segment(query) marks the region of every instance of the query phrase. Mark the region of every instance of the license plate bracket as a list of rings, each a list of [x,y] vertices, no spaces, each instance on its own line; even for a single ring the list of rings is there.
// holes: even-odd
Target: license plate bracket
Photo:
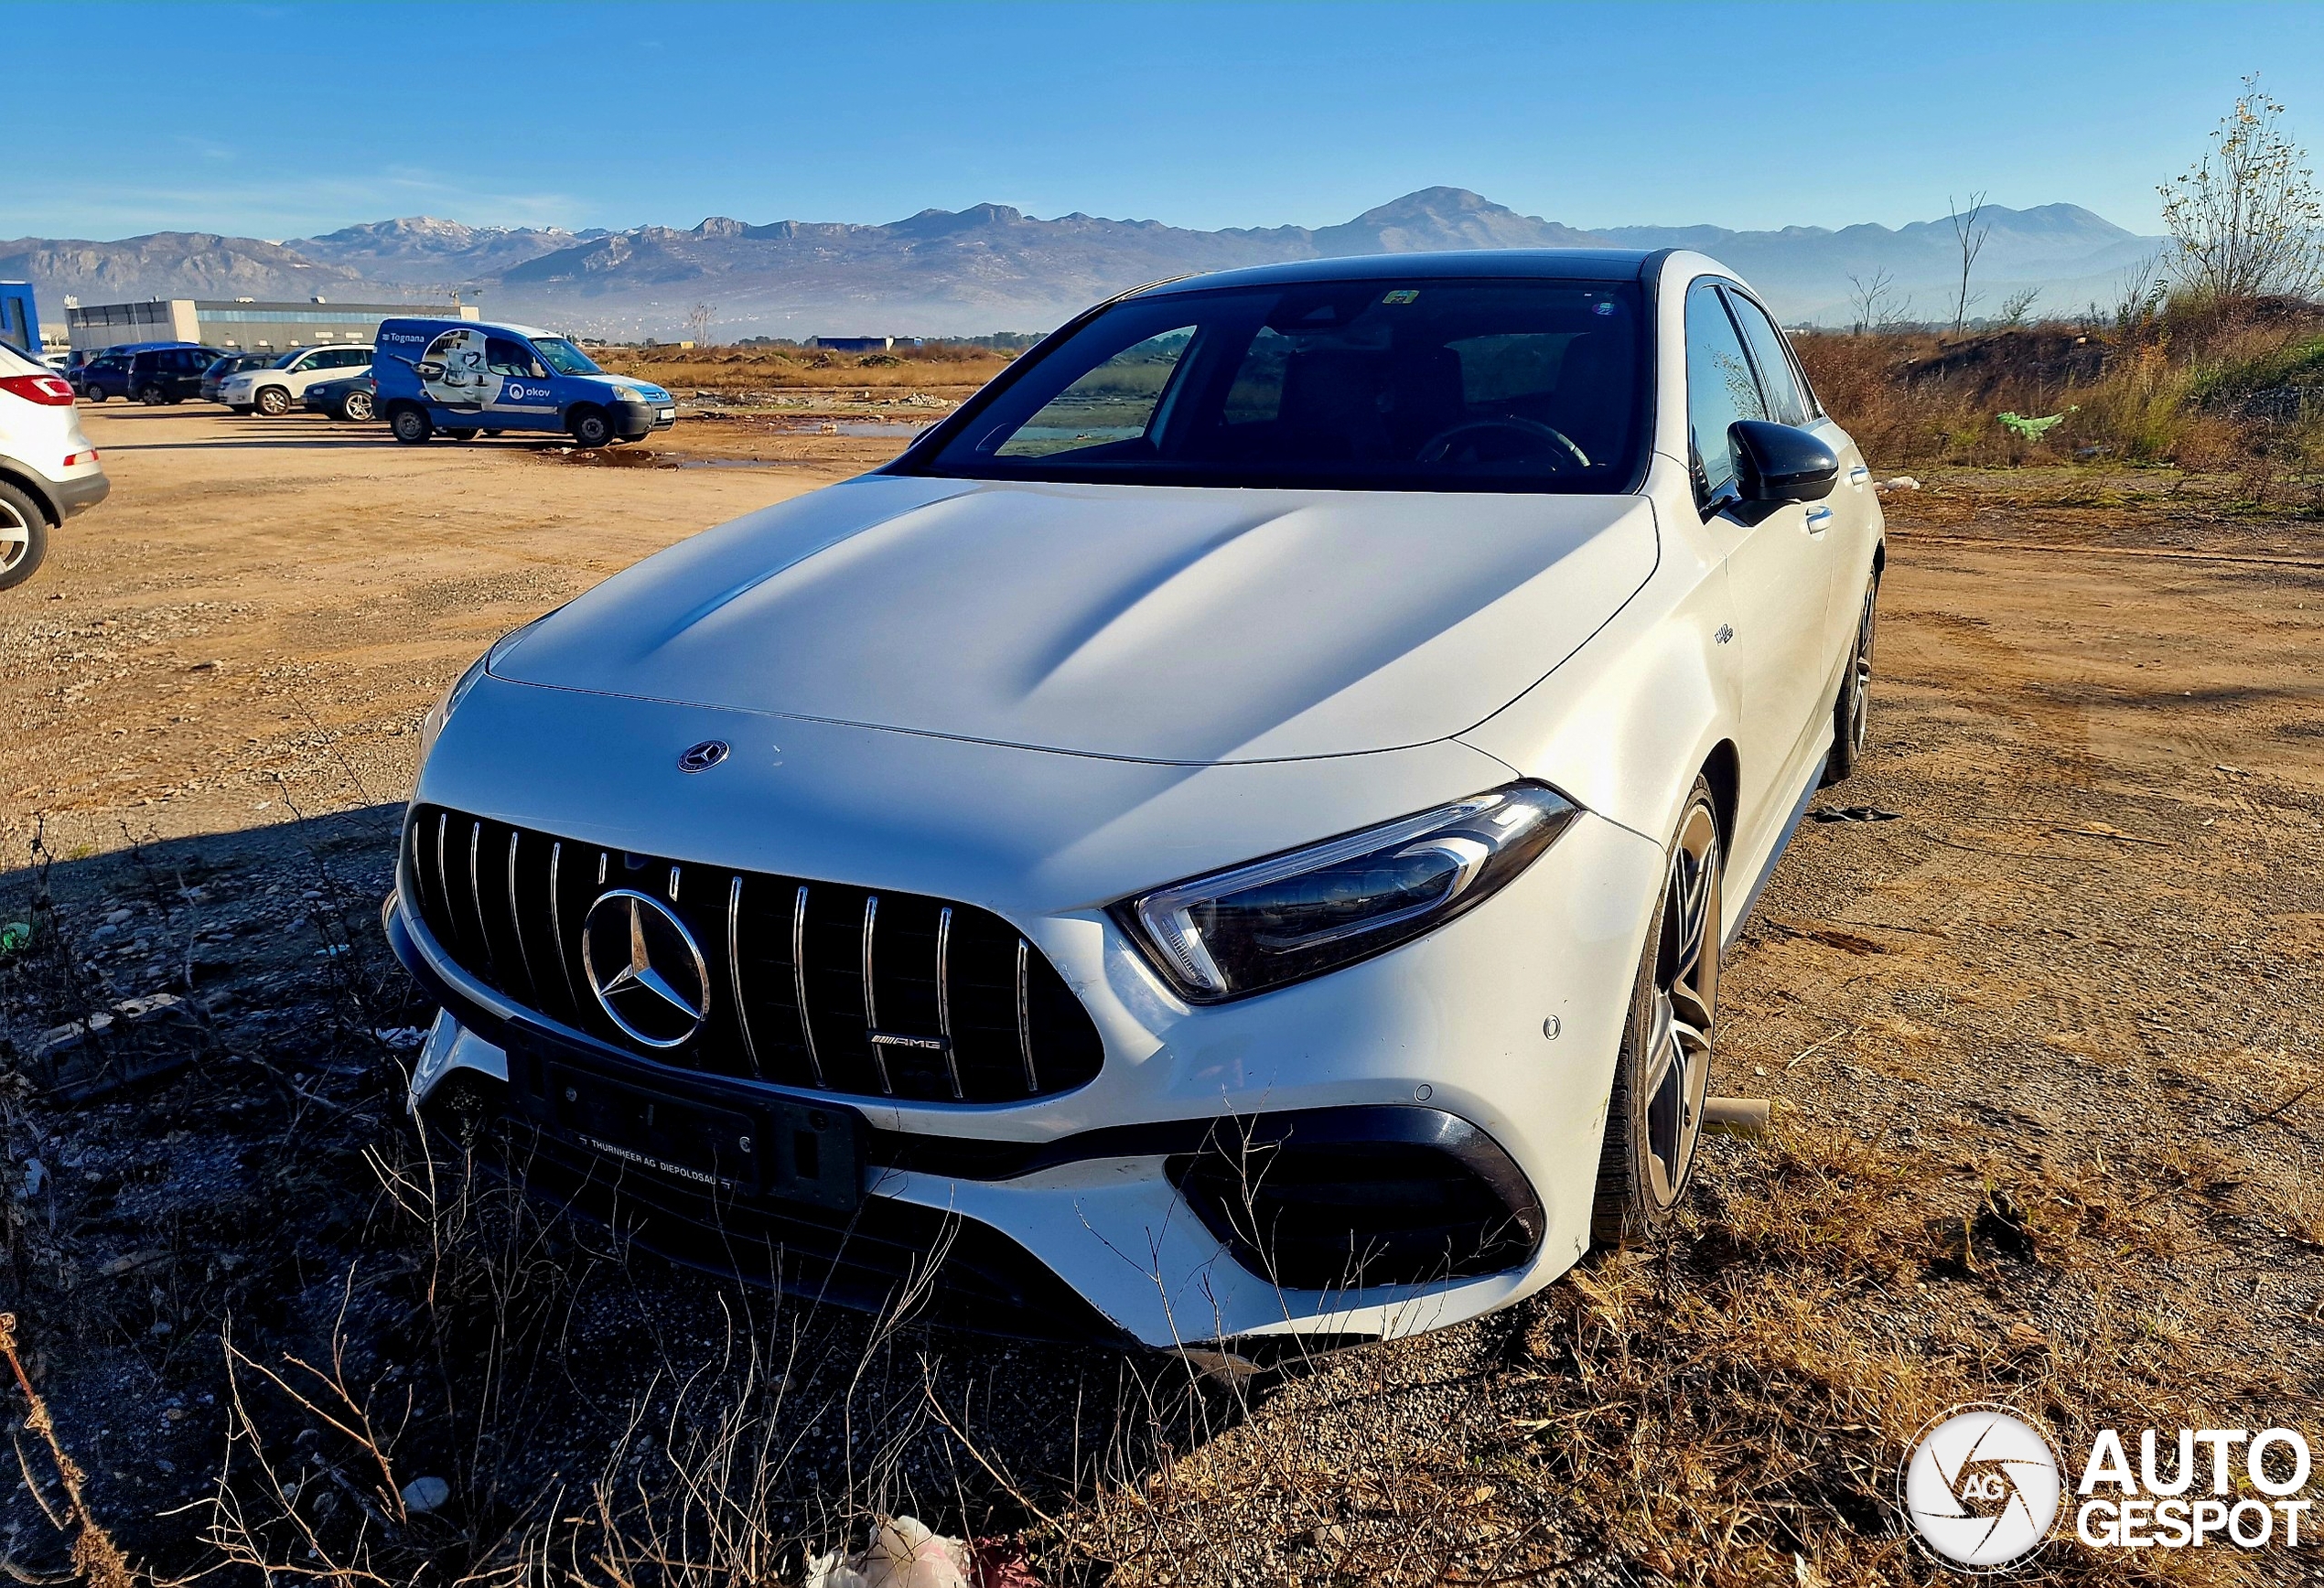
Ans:
[[[608,1074],[606,1067],[512,1045],[510,1052],[511,1089],[522,1111],[563,1140],[655,1174],[712,1190],[853,1213],[862,1197],[862,1121],[850,1108],[717,1089],[666,1084],[658,1077]]]

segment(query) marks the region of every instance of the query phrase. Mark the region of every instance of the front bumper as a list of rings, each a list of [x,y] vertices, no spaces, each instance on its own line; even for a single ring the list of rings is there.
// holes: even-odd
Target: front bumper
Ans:
[[[1320,978],[1231,1003],[1194,1009],[1176,999],[1104,913],[1110,899],[1332,831],[1346,831],[1507,780],[1508,768],[1451,743],[1348,760],[1189,767],[1119,762],[517,685],[486,675],[446,727],[425,768],[417,799],[607,848],[681,856],[688,863],[971,901],[1006,918],[1054,964],[1097,1025],[1105,1055],[1097,1077],[1071,1090],[1008,1104],[963,1104],[846,1097],[868,1127],[867,1200],[948,1213],[1006,1236],[1120,1335],[1153,1346],[1282,1335],[1388,1336],[1435,1328],[1492,1310],[1546,1284],[1586,1250],[1609,1084],[1662,859],[1657,844],[1587,814],[1501,895],[1425,939]],[[1426,1284],[1307,1290],[1277,1286],[1252,1272],[1190,1208],[1170,1176],[1169,1158],[1219,1125],[1307,1112],[1383,1109],[1434,1111],[1481,1132],[1513,1164],[1540,1208],[1531,1257],[1496,1272]],[[559,1044],[608,1068],[648,1063],[527,1010],[467,974],[413,915],[392,904],[387,927],[398,955],[450,1012],[456,1026],[414,1078],[418,1104],[462,1069],[505,1085],[511,1048]],[[678,770],[674,749],[712,737],[733,744],[731,758],[700,778]],[[833,1095],[748,1081],[730,1084],[765,1098],[812,1100]],[[899,798],[909,789],[943,790],[941,800]],[[668,1083],[692,1073],[648,1064]]]
[[[608,409],[616,434],[625,440],[636,440],[659,430],[671,428],[674,423],[674,402],[659,406],[640,402],[625,402],[611,404]]]

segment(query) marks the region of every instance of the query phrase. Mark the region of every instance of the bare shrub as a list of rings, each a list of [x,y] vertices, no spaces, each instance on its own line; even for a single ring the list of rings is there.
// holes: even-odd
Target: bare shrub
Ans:
[[[2324,246],[2317,235],[2324,224],[2324,196],[2319,196],[2305,153],[2281,125],[2285,107],[2261,90],[2257,75],[2246,77],[2233,106],[2211,134],[2213,147],[2185,173],[2157,188],[2173,245],[2166,259],[2174,284],[2195,298],[2230,304],[2267,295],[2308,295],[2324,284]]]

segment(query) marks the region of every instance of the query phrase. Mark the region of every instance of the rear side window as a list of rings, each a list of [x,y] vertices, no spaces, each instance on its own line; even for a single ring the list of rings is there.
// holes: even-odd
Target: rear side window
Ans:
[[[1770,417],[1741,340],[1714,283],[1705,279],[1689,289],[1685,308],[1688,413],[1699,488],[1706,498],[1736,480],[1737,472],[1728,433],[1730,424],[1743,419],[1763,420]]]
[[[1797,381],[1782,338],[1766,313],[1756,303],[1732,291],[1726,295],[1756,362],[1770,417],[1780,423],[1802,426],[1809,422],[1809,408]]]
[[[487,368],[491,372],[505,376],[530,377],[536,373],[536,366],[529,349],[522,343],[502,337],[488,337],[486,347]]]

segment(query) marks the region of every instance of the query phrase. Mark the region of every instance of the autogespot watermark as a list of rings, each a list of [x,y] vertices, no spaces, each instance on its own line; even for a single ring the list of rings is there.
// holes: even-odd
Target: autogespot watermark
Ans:
[[[1921,1430],[1899,1478],[1902,1508],[1920,1542],[1942,1562],[1965,1572],[1997,1572],[2021,1566],[2055,1537],[2069,1536],[2093,1550],[2185,1549],[2227,1544],[2246,1550],[2301,1548],[2309,1538],[2303,1525],[2313,1501],[2298,1497],[2311,1477],[2311,1448],[2303,1433],[2291,1428],[2141,1430],[2129,1440],[2112,1427],[2095,1433],[2070,1497],[2058,1454],[2039,1428],[2003,1407],[1978,1405],[1957,1408]],[[2071,1497],[2071,1520],[2060,1516]]]

